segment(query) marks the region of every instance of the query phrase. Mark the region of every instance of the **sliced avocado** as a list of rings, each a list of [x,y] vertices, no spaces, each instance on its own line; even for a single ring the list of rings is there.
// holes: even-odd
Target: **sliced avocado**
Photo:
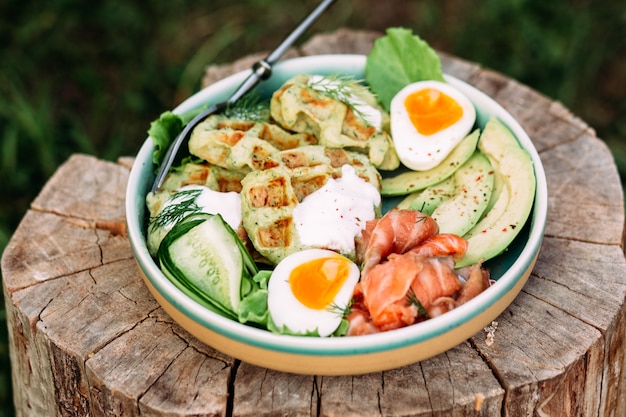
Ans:
[[[500,160],[509,147],[520,147],[519,142],[513,134],[501,121],[494,117],[491,117],[487,122],[484,128],[478,145],[479,149],[482,152],[488,155],[492,155],[495,159]],[[488,138],[488,140],[484,141],[485,134]]]
[[[479,130],[475,130],[464,138],[440,164],[430,170],[422,171],[411,171],[402,173],[392,177],[383,178],[381,196],[392,196],[405,195],[428,187],[438,183],[449,177],[466,161],[471,157],[475,150],[480,134]]]
[[[440,182],[425,189],[410,194],[403,199],[397,206],[398,209],[408,209],[417,210],[429,215],[441,204],[445,201],[449,200],[455,193],[455,184],[456,186],[454,175],[453,175]]]
[[[455,191],[452,198],[442,203],[430,214],[438,224],[440,233],[449,233],[462,236],[478,222],[486,209],[490,199],[494,182],[494,176],[493,169],[487,157],[480,152],[476,151],[469,160],[464,163],[453,175],[455,183]]]
[[[482,152],[488,155],[492,155],[491,159],[496,168],[495,173],[494,189],[492,194],[492,198],[485,212],[486,213],[490,211],[496,203],[503,187],[503,179],[497,166],[497,162],[502,158],[506,149],[511,146],[515,147],[519,147],[519,143],[512,133],[497,119],[493,118],[484,126],[482,135],[490,136],[495,135],[499,136],[500,140],[490,140],[478,143]],[[502,134],[503,130],[508,134]]]
[[[521,230],[529,215],[533,206],[536,184],[532,161],[529,155],[519,144],[509,129],[496,119],[492,118],[488,122],[484,130],[477,148],[488,157],[496,174],[496,182],[500,180],[501,187],[494,187],[490,209],[478,223],[464,235],[468,242],[468,249],[464,257],[457,261],[456,266],[460,267],[470,265],[482,260],[488,260],[502,253],[509,245]]]

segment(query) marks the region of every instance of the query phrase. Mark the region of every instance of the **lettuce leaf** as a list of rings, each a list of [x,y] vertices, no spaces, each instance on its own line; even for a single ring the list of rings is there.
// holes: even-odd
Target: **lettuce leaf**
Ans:
[[[374,46],[366,60],[365,79],[383,107],[389,112],[391,100],[401,89],[410,83],[427,80],[445,81],[439,56],[426,42],[406,28],[389,28],[384,36],[376,40]]]
[[[238,318],[240,323],[248,323],[255,324],[263,328],[268,328],[269,312],[267,305],[267,284],[272,272],[269,270],[260,270],[249,280],[242,280],[242,284],[249,288],[245,289],[239,307]]]
[[[180,116],[175,114],[170,111],[163,112],[158,119],[152,122],[148,131],[149,136],[153,138],[154,149],[152,157],[152,162],[157,170],[163,159],[168,148],[174,139],[183,129],[183,121]]]
[[[170,145],[183,129],[195,116],[208,107],[208,104],[201,107],[181,114],[176,114],[171,111],[166,111],[159,116],[160,117],[151,123],[147,133],[153,140],[154,148],[152,157],[152,161],[156,171],[159,167]]]

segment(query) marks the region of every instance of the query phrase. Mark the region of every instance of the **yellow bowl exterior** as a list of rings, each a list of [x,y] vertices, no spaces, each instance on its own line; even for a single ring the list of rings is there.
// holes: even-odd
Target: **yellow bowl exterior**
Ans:
[[[214,349],[240,360],[259,366],[280,371],[299,374],[310,374],[331,376],[336,375],[354,375],[389,370],[421,361],[433,357],[454,347],[476,334],[504,311],[522,289],[529,277],[537,258],[536,255],[530,266],[511,289],[501,298],[458,328],[422,342],[390,350],[365,354],[343,355],[331,355],[325,356],[282,352],[251,345],[232,339],[205,327],[195,321],[178,309],[157,291],[145,274],[141,272],[144,282],[157,301],[173,320],[195,337]]]

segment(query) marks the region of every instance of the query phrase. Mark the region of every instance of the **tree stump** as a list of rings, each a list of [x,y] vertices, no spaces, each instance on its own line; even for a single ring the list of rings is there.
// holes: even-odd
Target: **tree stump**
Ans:
[[[626,416],[626,263],[623,252],[624,208],[620,180],[611,153],[590,127],[560,104],[503,75],[442,53],[444,70],[490,95],[516,117],[532,138],[546,170],[549,192],[549,215],[543,247],[529,281],[510,307],[489,327],[458,346],[434,358],[397,369],[358,376],[325,377],[285,374],[243,363],[207,347],[183,330],[165,314],[143,285],[125,233],[124,194],[132,158],[121,158],[116,164],[85,155],[74,155],[56,172],[32,204],[1,257],[9,330],[15,402],[18,416],[90,416],[113,415],[136,416],[513,416]],[[368,53],[378,33],[344,30],[316,36],[288,54],[292,56],[328,53]],[[224,66],[207,68],[205,86],[251,64],[262,54]]]

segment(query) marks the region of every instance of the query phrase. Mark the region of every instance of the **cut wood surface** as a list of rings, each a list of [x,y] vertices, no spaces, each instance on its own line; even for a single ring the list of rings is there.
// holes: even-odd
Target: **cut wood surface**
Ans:
[[[132,158],[125,157],[114,163],[79,154],[68,159],[47,183],[26,214],[2,256],[2,270],[9,329],[15,403],[18,416],[278,416],[612,416],[626,416],[626,263],[623,252],[624,208],[620,180],[611,153],[591,128],[560,104],[499,73],[442,53],[444,70],[490,95],[511,113],[529,134],[541,157],[547,176],[549,197],[548,220],[543,246],[529,281],[511,305],[487,328],[458,346],[434,358],[393,370],[363,375],[327,377],[286,374],[243,363],[202,344],[175,323],[159,306],[142,282],[129,245],[125,227],[124,194]],[[290,50],[287,57],[332,53],[368,53],[378,33],[343,30],[316,36],[300,47]],[[261,53],[227,65],[208,67],[203,82],[205,86],[244,68],[265,55]]]

